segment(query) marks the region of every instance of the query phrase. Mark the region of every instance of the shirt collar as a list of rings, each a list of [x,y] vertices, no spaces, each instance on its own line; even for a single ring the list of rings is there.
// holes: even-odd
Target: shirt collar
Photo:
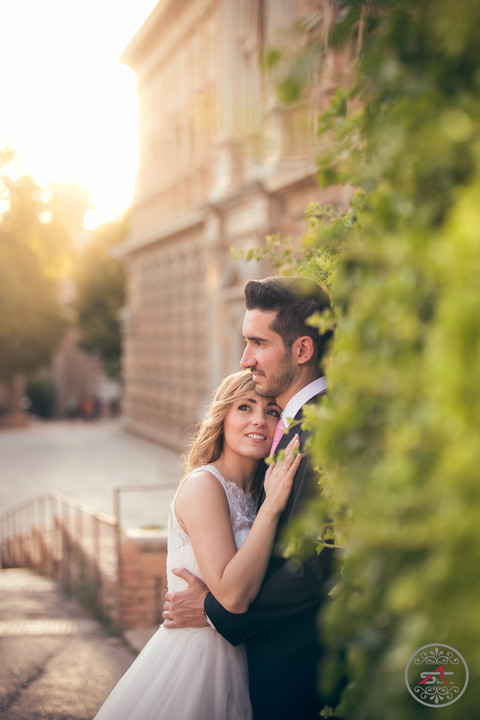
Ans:
[[[287,402],[286,406],[281,415],[285,425],[287,428],[291,421],[296,415],[303,405],[307,403],[310,399],[323,392],[327,389],[326,377],[322,376],[302,388]]]

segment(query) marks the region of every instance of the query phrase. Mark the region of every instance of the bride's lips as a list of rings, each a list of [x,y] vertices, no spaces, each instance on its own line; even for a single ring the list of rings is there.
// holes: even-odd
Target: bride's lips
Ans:
[[[248,433],[247,432],[246,437],[255,441],[256,442],[262,442],[266,441],[267,437],[259,433]]]

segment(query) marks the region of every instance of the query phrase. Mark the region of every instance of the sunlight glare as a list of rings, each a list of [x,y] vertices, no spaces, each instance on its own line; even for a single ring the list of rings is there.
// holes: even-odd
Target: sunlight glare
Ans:
[[[0,46],[0,62],[4,69],[0,99],[0,137],[18,152],[24,171],[29,173],[42,188],[53,182],[80,182],[93,190],[96,208],[87,222],[91,225],[100,215],[112,217],[131,203],[138,160],[138,104],[135,74],[117,59],[156,4],[155,0],[68,0],[17,0],[0,4],[0,24],[2,28],[2,42]]]
[[[119,219],[120,213],[112,208],[104,208],[94,208],[86,211],[84,218],[84,228],[87,230],[95,230],[102,224],[112,222]]]

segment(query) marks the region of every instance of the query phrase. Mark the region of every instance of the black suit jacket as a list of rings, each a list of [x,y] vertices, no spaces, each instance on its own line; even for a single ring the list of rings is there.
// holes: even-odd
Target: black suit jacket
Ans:
[[[327,548],[319,555],[314,555],[302,563],[298,560],[286,560],[274,549],[264,581],[257,597],[245,614],[234,614],[227,612],[209,592],[205,601],[205,611],[219,633],[234,645],[246,642],[249,666],[250,690],[255,720],[290,720],[318,718],[318,712],[325,702],[316,693],[316,669],[322,653],[316,626],[317,611],[331,589],[333,572],[333,553]],[[293,489],[286,508],[280,517],[277,535],[278,540],[286,525],[302,511],[307,498],[317,490],[318,477],[313,471],[308,454],[303,457],[295,477]],[[303,452],[310,433],[301,427],[302,409],[279,443],[276,454],[285,447],[296,432],[300,434],[300,448]]]

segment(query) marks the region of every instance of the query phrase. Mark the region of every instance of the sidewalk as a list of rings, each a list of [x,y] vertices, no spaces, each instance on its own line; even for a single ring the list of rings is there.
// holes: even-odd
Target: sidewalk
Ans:
[[[165,485],[164,490],[121,493],[121,523],[124,528],[155,526],[166,526],[169,505],[183,473],[181,454],[126,432],[121,419],[87,423],[72,421],[33,422],[30,427],[22,430],[1,430],[0,435],[0,456],[2,460],[2,480],[0,484],[0,507],[2,511],[32,497],[57,491],[109,514],[114,513],[113,492],[114,487],[127,485],[132,487],[155,484]]]
[[[121,639],[107,635],[100,624],[87,615],[75,599],[66,595],[55,581],[39,576],[26,569],[0,569],[0,720],[91,720],[111,689],[134,660],[136,654]],[[151,632],[136,631],[130,634],[129,642],[139,650]]]

